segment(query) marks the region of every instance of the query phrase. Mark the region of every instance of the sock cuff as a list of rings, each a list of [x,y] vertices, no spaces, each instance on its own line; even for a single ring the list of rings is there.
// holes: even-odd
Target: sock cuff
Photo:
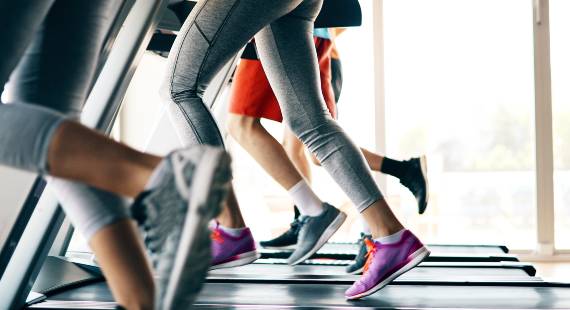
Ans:
[[[291,194],[295,193],[307,187],[309,187],[305,180],[303,179],[296,184],[291,187],[288,191]]]
[[[393,234],[387,236],[375,238],[374,241],[380,242],[382,244],[391,244],[396,243],[400,241],[406,229],[404,228],[399,231]]]
[[[396,177],[400,177],[404,174],[404,170],[402,166],[402,162],[395,160],[390,158],[384,157],[380,170],[383,173],[391,175]]]
[[[323,212],[323,203],[320,199],[305,180],[303,179],[296,184],[288,190],[288,192],[294,203],[298,207],[301,214],[311,216],[317,216]]]
[[[231,228],[220,225],[219,224],[217,228],[223,231],[233,237],[239,237],[247,228],[248,227],[236,228]]]

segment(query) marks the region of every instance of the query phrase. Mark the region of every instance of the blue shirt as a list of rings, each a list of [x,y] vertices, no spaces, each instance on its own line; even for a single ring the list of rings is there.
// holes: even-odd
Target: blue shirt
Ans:
[[[328,29],[328,28],[315,28],[314,31],[314,36],[317,37],[327,39],[329,39],[330,41],[331,37],[330,33]]]

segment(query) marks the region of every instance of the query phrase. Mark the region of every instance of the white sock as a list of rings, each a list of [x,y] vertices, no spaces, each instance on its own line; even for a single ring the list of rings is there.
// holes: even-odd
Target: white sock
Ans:
[[[382,244],[391,244],[396,243],[401,240],[401,238],[406,229],[403,229],[391,235],[387,235],[389,236],[375,238],[374,241],[380,242]]]
[[[217,227],[229,235],[233,237],[239,237],[246,228],[231,228],[220,225]]]
[[[294,204],[298,207],[301,214],[308,216],[316,216],[320,215],[323,211],[323,203],[306,182],[305,180],[302,180],[288,190],[288,191],[293,200]]]
[[[226,227],[220,224],[215,220],[211,220],[209,226],[209,230],[213,230],[217,228],[223,231],[233,237],[239,237],[243,231],[247,227],[239,228],[232,228]]]

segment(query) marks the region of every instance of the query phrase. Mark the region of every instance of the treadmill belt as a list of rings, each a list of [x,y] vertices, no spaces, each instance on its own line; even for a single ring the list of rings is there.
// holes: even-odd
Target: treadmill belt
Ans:
[[[508,250],[505,246],[485,245],[450,245],[432,244],[428,246],[432,254],[424,261],[431,262],[504,262],[509,261],[514,262],[519,260],[513,255],[507,254]],[[358,245],[355,243],[326,243],[319,251],[312,256],[313,259],[325,259],[339,261],[353,260],[358,252]],[[292,251],[291,249],[269,249],[261,248],[260,251],[262,259],[287,259]]]
[[[508,250],[506,246],[492,245],[455,245],[433,244],[428,244],[427,246],[433,254],[463,254],[492,255],[501,255],[508,254]],[[317,252],[326,253],[352,253],[356,254],[358,251],[358,245],[355,243],[342,243],[328,242]],[[274,250],[261,248],[260,251],[269,253],[274,252],[290,252],[293,250]]]
[[[452,308],[473,309],[491,308],[498,309],[570,309],[570,287],[540,285],[508,286],[476,286],[428,285],[390,285],[376,293],[359,301],[346,301],[343,293],[350,285],[281,284],[206,283],[196,303],[197,308],[221,309],[226,308],[256,308],[261,309],[276,308],[329,308],[333,307],[354,308],[364,307],[383,308],[432,309]],[[89,309],[104,309],[112,306],[113,298],[105,283],[101,282],[58,294],[50,298],[48,302],[38,304],[30,307],[36,309],[49,309],[50,304],[60,308],[72,308],[64,306],[67,301],[81,305],[80,301],[87,301],[94,306]],[[94,305],[103,302],[99,307]]]
[[[346,274],[343,266],[322,266],[300,265],[296,266],[259,264],[250,264],[245,266],[209,271],[208,282],[235,282],[264,283],[268,282],[306,283],[312,282],[323,283],[352,283],[358,279],[359,275]],[[425,264],[411,270],[397,279],[395,283],[428,282],[478,283],[483,283],[492,281],[498,283],[543,281],[541,278],[531,276],[523,269],[517,268],[456,266],[450,267]]]
[[[204,288],[196,303],[199,306],[206,306],[218,308],[226,308],[237,306],[257,305],[261,308],[303,307],[309,308],[353,307],[426,309],[445,308],[463,308],[542,309],[570,309],[570,288],[533,287],[475,286],[471,287],[453,286],[407,285],[390,285],[378,292],[362,300],[353,302],[345,300],[344,292],[350,285],[272,284],[244,284],[207,283]]]

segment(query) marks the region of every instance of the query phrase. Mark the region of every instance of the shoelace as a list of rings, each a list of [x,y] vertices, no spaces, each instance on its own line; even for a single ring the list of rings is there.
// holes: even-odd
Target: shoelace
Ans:
[[[220,232],[219,226],[219,222],[216,221],[216,227],[212,230],[211,235],[211,239],[216,242],[219,243],[223,243],[224,241],[224,240]]]
[[[291,229],[291,232],[295,233],[293,234],[298,234],[299,231],[302,226],[303,222],[302,224],[298,217],[297,219],[296,217],[293,222],[292,221],[290,225]]]
[[[371,240],[365,237],[364,241],[366,245],[368,251],[366,255],[367,260],[366,261],[363,269],[364,273],[366,273],[373,259],[375,253],[377,252],[378,248],[375,243]]]
[[[221,234],[218,229],[216,229],[212,231],[211,235],[211,239],[216,242],[219,243],[223,243],[224,241],[224,240]]]
[[[309,217],[307,216],[300,216],[299,218],[294,221],[296,221],[298,226],[297,227],[297,232],[299,232],[304,225],[309,219]]]

